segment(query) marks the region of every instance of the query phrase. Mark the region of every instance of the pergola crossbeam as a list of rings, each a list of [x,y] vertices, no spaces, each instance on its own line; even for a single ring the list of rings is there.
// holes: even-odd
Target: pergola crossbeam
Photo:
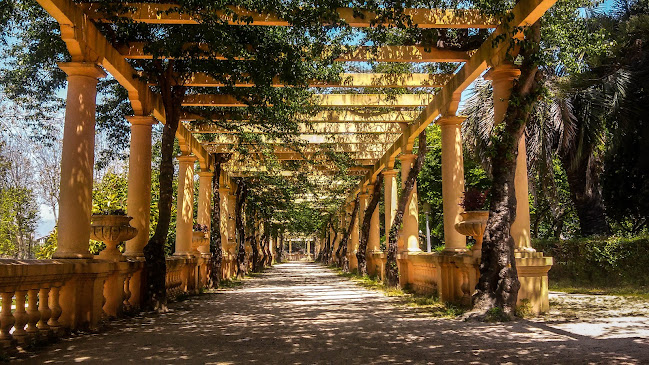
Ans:
[[[361,46],[359,47],[354,47],[337,58],[336,61],[343,62],[362,62],[366,61],[387,62],[466,62],[470,57],[470,52],[449,49],[429,48],[418,46],[382,46],[374,48],[372,47]],[[120,52],[124,58],[129,59],[149,60],[154,58],[153,54],[145,52],[145,43],[141,42],[133,42],[119,48]],[[210,48],[208,44],[199,44],[189,43],[184,47],[189,48],[197,49],[205,53],[206,55],[210,53]],[[225,60],[228,58],[219,54],[212,54],[209,58],[216,60]],[[168,59],[172,59],[172,56],[159,55],[160,58]],[[243,60],[243,58],[237,58],[236,59]]]
[[[380,88],[414,88],[418,87],[435,88],[441,87],[453,76],[448,74],[430,74],[422,73],[402,74],[396,75],[381,73],[344,73],[340,75],[340,81],[336,82],[330,82],[310,81],[309,87],[330,87],[353,88],[365,87]],[[254,83],[247,81],[227,82],[227,79],[220,80],[208,74],[202,73],[193,73],[187,77],[187,81],[183,85],[191,87],[223,87],[230,84],[236,87],[253,87]],[[278,79],[274,79],[272,87],[284,87],[287,86]]]
[[[421,28],[496,28],[497,20],[474,9],[405,9],[404,15],[411,17],[413,23]],[[180,13],[177,5],[171,4],[139,3],[132,3],[128,12],[118,15],[138,22],[154,24],[167,24],[188,25],[197,24],[201,21],[198,17],[185,13]],[[290,26],[289,22],[271,14],[261,14],[236,7],[230,7],[230,11],[236,13],[240,18],[236,21],[223,12],[217,12],[221,17],[233,25],[241,24],[263,26]],[[337,11],[341,20],[353,27],[372,27],[372,21],[376,21],[376,14],[368,11],[363,11],[359,14],[350,8],[339,8]],[[93,20],[104,21],[114,15],[101,12],[100,4],[84,4],[85,11]]]
[[[428,105],[434,96],[430,94],[400,94],[396,95],[380,94],[320,94],[314,96],[314,102],[319,105],[325,107],[390,107],[403,108],[422,107]],[[183,106],[207,107],[246,107],[248,104],[231,95],[219,94],[191,94],[184,97]]]

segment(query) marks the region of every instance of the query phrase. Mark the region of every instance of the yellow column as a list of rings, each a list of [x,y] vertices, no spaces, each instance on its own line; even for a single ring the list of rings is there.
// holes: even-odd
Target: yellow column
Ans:
[[[199,179],[198,211],[197,218],[197,224],[205,225],[211,228],[211,218],[212,188],[212,180],[215,172],[207,171],[202,171],[198,173]]]
[[[399,251],[417,252],[422,250],[419,247],[418,207],[417,188],[416,181],[411,196],[409,199],[404,212],[403,223],[401,234],[402,247],[399,248]],[[401,165],[402,189],[404,186],[411,168],[417,156],[413,154],[405,154],[400,156]]]
[[[357,218],[358,234],[360,237],[360,230],[362,229],[362,225],[365,215],[368,203],[369,203],[369,195],[367,192],[367,188],[363,188],[363,192],[360,194],[359,199],[360,197],[359,208],[358,216]],[[357,242],[356,248],[358,248],[358,244]]]
[[[515,242],[516,249],[520,251],[535,251],[531,248],[530,235],[530,223],[526,153],[525,142],[525,135],[523,134],[519,142],[515,176],[515,192],[517,201],[516,218],[511,227],[511,234]],[[501,65],[491,70],[485,75],[485,79],[492,80],[494,105],[494,120],[496,124],[502,122],[507,111],[509,100],[513,86],[513,81],[520,76],[520,70],[511,65]]]
[[[70,62],[58,65],[67,74],[68,84],[61,166],[60,197],[58,231],[58,246],[53,258],[93,258],[89,252],[90,224],[92,205],[92,194],[94,161],[96,94],[96,87],[98,79],[106,76],[105,72],[94,63]]]
[[[148,243],[150,222],[151,190],[152,126],[158,123],[156,119],[150,116],[131,116],[126,118],[131,124],[131,134],[129,164],[128,187],[127,208],[129,216],[133,217],[130,224],[138,230],[137,236],[126,242],[124,255],[132,257],[143,257],[143,248]]]
[[[311,258],[310,243],[311,242],[310,239],[307,239],[306,242],[306,254],[308,259]]]
[[[362,214],[361,208],[359,205],[359,211],[353,222],[353,223],[350,235],[350,245],[348,248],[349,252],[355,254],[357,251],[359,243],[359,218]],[[351,215],[353,211],[353,206],[351,206],[349,219],[351,219]]]
[[[219,191],[220,199],[220,228],[221,240],[222,248],[224,256],[228,253],[233,253],[229,251],[232,249],[229,240],[229,216],[231,213],[229,210],[229,206],[228,202],[229,198],[229,187],[220,185]]]
[[[182,256],[183,255],[192,255],[191,248],[193,225],[193,213],[194,171],[194,164],[197,157],[190,155],[182,155],[177,157],[179,164],[179,169],[177,203],[177,215],[176,234],[175,251],[174,255]]]
[[[229,215],[228,220],[227,226],[228,232],[228,245],[230,253],[233,255],[235,254],[237,245],[236,238],[236,200],[236,188],[235,184],[231,182],[230,187],[228,194],[227,201]]]
[[[379,206],[378,203],[372,215],[370,223],[370,229],[369,233],[368,242],[367,252],[380,252],[380,235],[379,212]],[[368,192],[369,196],[372,196],[375,187],[371,184],[368,188]]]
[[[385,221],[385,225],[386,243],[389,239],[389,232],[391,228],[396,213],[397,207],[397,195],[398,195],[396,182],[396,178],[398,171],[394,169],[387,169],[383,171],[384,179],[384,186],[385,192],[384,197]]]
[[[466,237],[455,230],[455,224],[460,221],[460,213],[463,211],[460,205],[465,186],[463,163],[463,155],[461,131],[461,124],[466,118],[460,117],[450,116],[452,117],[442,117],[438,122],[441,128],[442,164],[442,184],[445,251],[461,251],[466,250]]]

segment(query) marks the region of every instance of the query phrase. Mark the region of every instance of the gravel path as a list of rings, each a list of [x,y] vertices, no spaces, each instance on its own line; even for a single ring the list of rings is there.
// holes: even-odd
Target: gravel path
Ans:
[[[161,315],[150,314],[110,323],[110,328],[102,333],[72,337],[39,350],[34,357],[21,360],[26,363],[148,363],[275,364],[314,364],[421,363],[567,363],[576,364],[599,363],[649,363],[649,337],[633,331],[624,335],[602,331],[580,333],[565,326],[566,322],[520,321],[503,324],[466,323],[456,320],[427,318],[406,307],[395,305],[394,300],[376,292],[364,289],[319,265],[306,263],[289,263],[276,266],[257,278],[246,280],[242,287],[199,296],[172,305],[169,313]],[[646,329],[649,324],[637,323]]]

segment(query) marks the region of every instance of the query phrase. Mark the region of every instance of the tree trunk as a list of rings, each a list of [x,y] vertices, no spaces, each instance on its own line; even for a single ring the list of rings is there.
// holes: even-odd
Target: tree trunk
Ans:
[[[604,236],[610,234],[610,228],[606,220],[605,209],[601,192],[601,188],[599,176],[601,172],[597,163],[591,163],[592,152],[590,147],[588,152],[583,152],[578,161],[572,157],[575,153],[568,153],[560,157],[562,164],[565,169],[571,197],[580,222],[580,230],[582,236],[591,236],[595,235]]]
[[[265,266],[270,267],[272,266],[272,253],[270,243],[271,234],[270,229],[270,225],[265,223],[264,228],[264,239],[263,237],[264,245],[264,250],[265,248],[264,255],[265,259],[264,264]]]
[[[331,241],[330,246],[330,250],[328,256],[328,260],[327,265],[332,265],[334,261],[333,252],[335,244],[338,234],[338,232],[332,224],[332,228],[334,231],[334,235]]]
[[[158,84],[160,88],[166,119],[161,138],[161,156],[159,182],[159,208],[157,224],[154,233],[143,250],[145,261],[144,270],[146,274],[146,281],[143,307],[150,310],[165,311],[167,302],[166,293],[166,262],[164,249],[169,229],[173,200],[173,188],[174,168],[173,164],[175,135],[180,121],[182,103],[186,90],[185,86],[176,86],[173,79],[174,61],[170,60],[164,70],[161,61],[157,60],[156,65],[159,71],[158,76]]]
[[[209,278],[209,287],[217,288],[221,279],[221,271],[223,254],[222,247],[220,225],[221,227],[220,194],[219,190],[220,186],[220,181],[221,163],[216,161],[212,183],[212,210],[211,221],[210,244],[210,254],[211,254]],[[214,159],[216,160],[216,155]]]
[[[238,232],[237,271],[237,278],[242,279],[245,275],[247,271],[245,245],[246,239],[245,226],[243,220],[243,207],[247,194],[247,187],[244,181],[240,179],[236,194],[236,209],[235,213],[236,217],[236,227]]]
[[[279,238],[278,257],[278,262],[282,263],[284,259],[284,236],[283,231],[280,231],[279,234]]]
[[[348,247],[347,247],[350,236],[355,223],[359,208],[359,195],[357,195],[354,204],[348,227],[343,236],[340,247],[342,248],[339,260],[339,264],[343,271],[344,272],[349,272],[349,259],[347,256]]]
[[[468,316],[481,319],[494,310],[506,317],[514,316],[520,282],[518,278],[514,254],[514,241],[511,235],[511,225],[515,219],[517,206],[514,182],[519,141],[523,134],[533,106],[537,100],[540,92],[538,81],[540,75],[534,58],[540,39],[540,23],[536,22],[531,28],[521,52],[523,59],[520,78],[514,84],[506,115],[499,128],[494,128],[496,135],[492,138],[493,144],[492,173],[493,177],[491,190],[490,213],[484,237],[480,267],[480,277],[472,298],[474,309]]]
[[[258,224],[256,220],[256,214],[252,214],[251,216],[254,221],[249,223],[249,226],[252,231],[250,237],[250,243],[252,254],[252,272],[259,272],[260,270],[259,265],[260,267],[260,258],[258,242],[258,235],[259,231],[258,228]]]
[[[381,189],[383,181],[383,175],[379,174],[376,179],[374,186],[373,194],[368,204],[364,213],[361,229],[361,236],[359,244],[358,253],[357,251],[358,271],[359,275],[363,276],[367,275],[367,265],[366,254],[372,216],[379,202],[381,195]]]
[[[385,282],[387,286],[396,287],[399,285],[399,274],[396,256],[397,256],[397,241],[399,233],[403,220],[403,216],[407,205],[412,195],[417,177],[420,171],[427,152],[426,135],[425,130],[419,134],[419,149],[417,158],[410,170],[402,190],[402,195],[400,196],[395,217],[389,231],[385,270]]]

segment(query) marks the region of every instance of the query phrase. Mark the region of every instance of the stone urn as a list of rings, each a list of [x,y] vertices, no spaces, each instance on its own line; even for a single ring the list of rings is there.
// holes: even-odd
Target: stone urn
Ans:
[[[201,230],[202,231],[193,231],[192,236],[192,250],[196,251],[201,252],[199,248],[199,247],[204,246],[207,242],[207,233]],[[208,252],[209,250],[209,245],[208,247]]]
[[[105,243],[106,247],[103,251],[101,251],[97,258],[106,260],[119,261],[125,261],[125,258],[117,248],[118,243],[134,238],[138,232],[136,228],[130,226],[130,221],[134,218],[124,215],[93,215],[91,218],[91,238]]]
[[[460,214],[463,220],[455,224],[455,229],[460,233],[467,236],[472,236],[476,242],[472,249],[475,251],[480,251],[482,247],[483,236],[485,231],[487,222],[489,215],[489,211],[467,211]]]

